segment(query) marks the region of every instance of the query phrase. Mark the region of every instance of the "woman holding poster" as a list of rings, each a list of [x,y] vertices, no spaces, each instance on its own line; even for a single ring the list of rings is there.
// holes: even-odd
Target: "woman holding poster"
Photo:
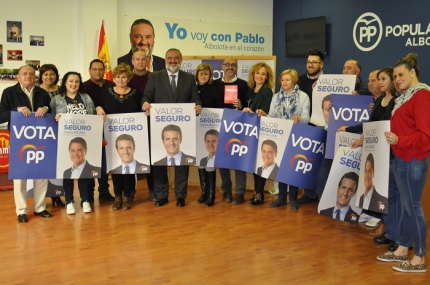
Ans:
[[[247,95],[248,100],[247,103],[247,107],[243,108],[243,112],[262,114],[265,114],[269,112],[270,105],[273,95],[272,89],[274,85],[274,77],[272,69],[265,62],[260,62],[253,65],[249,71],[248,82],[249,89]],[[264,188],[266,179],[254,173],[254,196],[249,200],[251,205],[262,205],[264,202]],[[240,102],[238,106],[242,105]]]
[[[105,116],[107,114],[134,113],[141,112],[141,105],[142,93],[132,88],[128,87],[128,83],[133,76],[133,73],[128,65],[124,63],[121,63],[112,70],[112,73],[116,86],[106,89],[102,94],[100,101],[100,106],[96,107],[97,115]],[[118,209],[129,210],[131,207],[131,191],[134,191],[136,186],[135,174],[125,174],[130,172],[125,171],[124,174],[111,174],[113,182],[115,197],[115,201],[113,205],[113,210],[120,210]]]
[[[95,114],[95,110],[93,102],[89,95],[82,92],[82,79],[80,73],[74,72],[67,72],[62,79],[62,83],[59,90],[60,94],[55,96],[51,101],[50,105],[56,120],[58,121],[62,113],[81,114],[87,114],[91,115]],[[82,178],[78,180],[78,186],[82,202],[83,212],[88,213],[92,212],[90,204],[93,194],[93,188],[94,178]],[[80,177],[73,177],[74,173],[79,173],[79,167],[76,167],[77,171],[73,171],[69,179],[63,179],[63,186],[65,193],[66,204],[67,206],[66,210],[67,214],[75,214],[74,199],[73,193],[74,187],[74,179]],[[85,157],[79,154],[81,151],[86,153],[86,144],[84,140],[82,141],[71,142],[69,146],[70,157],[74,159],[78,156]],[[78,154],[74,154],[75,150]]]
[[[264,116],[268,115],[269,117],[282,119],[293,120],[295,124],[300,122],[308,125],[310,118],[310,100],[307,94],[299,90],[299,86],[296,84],[298,80],[298,74],[296,70],[292,69],[288,69],[281,72],[280,79],[281,87],[280,91],[273,96],[270,106],[270,112],[266,112],[262,110],[258,110],[257,114]],[[277,207],[286,205],[287,192],[289,186],[290,208],[297,211],[299,207],[297,202],[298,192],[298,187],[279,182],[279,197],[268,206],[271,207]],[[265,179],[259,176],[256,181],[260,181],[261,185],[258,185],[258,191],[261,192],[264,187]]]
[[[430,126],[429,121],[430,99],[430,87],[425,84],[419,82],[419,71],[416,54],[409,54],[398,61],[394,69],[395,84],[404,92],[396,99],[391,118],[391,131],[385,132],[386,138],[394,153],[394,173],[401,198],[402,206],[399,235],[397,242],[400,246],[393,252],[388,252],[377,257],[378,260],[388,262],[403,262],[393,266],[394,270],[402,272],[427,272],[427,267],[425,261],[427,228],[426,221],[423,213],[421,201],[428,168],[430,144]],[[408,250],[414,243],[414,256],[409,261]]]
[[[200,197],[197,201],[198,205],[204,203],[208,208],[214,204],[216,183],[216,175],[214,165],[215,155],[219,132],[216,130],[212,130],[205,135],[205,144],[209,154],[204,160],[204,166],[199,166],[199,177],[202,193]],[[213,77],[213,69],[211,65],[207,63],[202,63],[197,66],[195,77],[199,94],[201,99],[203,108],[224,108],[224,101],[223,94],[217,88],[212,85]]]

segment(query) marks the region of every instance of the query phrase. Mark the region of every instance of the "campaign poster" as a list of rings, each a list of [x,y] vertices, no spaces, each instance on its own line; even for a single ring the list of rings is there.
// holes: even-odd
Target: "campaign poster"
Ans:
[[[259,134],[258,149],[256,156],[256,161],[254,173],[266,179],[275,180],[276,177],[279,171],[279,167],[282,163],[282,159],[284,155],[285,147],[287,144],[293,124],[293,120],[278,119],[280,118],[261,117]]]
[[[386,141],[384,133],[385,132],[390,130],[390,121],[386,120],[387,121],[380,121],[364,123],[363,128],[364,138],[362,150],[362,156],[360,173],[360,177],[362,177],[358,186],[357,195],[359,197],[356,202],[356,206],[365,209],[386,214],[388,213],[388,199],[390,155],[390,146]]]
[[[198,116],[197,123],[197,143],[196,141],[197,149],[197,165],[201,167],[209,167],[213,169],[216,158],[216,150],[218,145],[220,126],[221,128],[221,120],[223,113],[224,109],[208,108],[202,108],[201,114]]]
[[[332,107],[330,113],[329,126],[327,132],[327,143],[326,158],[331,159],[334,157],[335,141],[336,134],[339,127],[344,126],[353,126],[368,121],[370,117],[369,104],[373,102],[373,96],[348,96],[335,94],[331,94],[331,99]]]
[[[9,175],[9,179],[39,179],[56,178],[57,141],[57,123],[54,118],[54,115],[48,113],[41,117],[36,117],[34,112],[27,118],[20,112],[11,112],[10,133]]]
[[[63,186],[63,180],[61,179],[48,179],[48,186],[47,191],[45,196],[48,197],[57,197],[64,196],[65,194]],[[27,183],[27,197],[32,198],[34,197],[34,195],[33,180],[28,180]]]
[[[92,178],[100,178],[101,174],[101,159],[102,147],[103,125],[103,116],[80,114],[62,114],[58,121],[58,140],[57,173],[57,178],[69,179]]]
[[[317,126],[323,126],[327,129],[329,120],[330,108],[330,100],[331,94],[340,94],[351,95],[355,88],[356,76],[354,75],[332,74],[321,74],[317,80],[312,92],[312,114],[310,122]]]
[[[299,123],[297,124],[293,124],[290,136],[288,140],[276,180],[291,185],[308,189],[313,188],[325,151],[325,143],[326,131],[320,128]]]
[[[137,113],[108,114],[104,123],[104,137],[107,142],[106,148],[107,172],[113,174],[141,174],[150,172],[150,161],[149,150],[148,133],[147,116],[142,112]]]
[[[243,113],[242,111],[231,109],[225,109],[222,118],[219,142],[219,146],[216,153],[217,159],[215,162],[215,167],[220,168],[225,168],[245,171],[246,172],[253,173],[254,169],[258,144],[258,140],[260,121],[260,117],[254,113]]]
[[[357,195],[357,190],[359,182],[359,176],[361,157],[362,148],[351,149],[350,147],[339,147],[335,155],[329,176],[322,196],[318,206],[318,212],[322,215],[324,215],[334,219],[356,224],[358,224],[359,219],[362,209],[355,206]]]
[[[150,119],[151,129],[151,159],[152,165],[163,166],[196,165],[196,116],[194,103],[175,103],[173,104],[152,104]]]
[[[342,146],[348,147],[352,147],[351,146],[355,141],[360,139],[360,134],[351,133],[347,132],[338,132],[336,133],[335,142],[335,148],[334,153],[336,153],[338,148]]]

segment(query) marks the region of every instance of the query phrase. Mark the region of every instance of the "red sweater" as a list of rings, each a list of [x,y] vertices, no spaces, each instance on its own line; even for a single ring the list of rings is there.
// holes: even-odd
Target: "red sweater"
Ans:
[[[416,92],[409,101],[406,102],[399,108],[395,112],[391,117],[391,131],[398,136],[398,144],[390,146],[396,156],[410,162],[414,158],[421,160],[427,157],[430,149],[430,91],[429,91],[423,89]]]

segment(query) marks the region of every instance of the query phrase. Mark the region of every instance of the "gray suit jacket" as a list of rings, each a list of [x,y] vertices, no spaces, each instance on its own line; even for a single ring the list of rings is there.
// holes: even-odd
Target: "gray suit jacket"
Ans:
[[[142,100],[142,104],[146,102],[151,103],[196,103],[196,105],[201,105],[200,99],[194,76],[191,74],[181,71],[178,72],[178,77],[177,81],[176,94],[172,94],[170,83],[170,79],[168,75],[167,70],[163,70],[155,72],[149,74],[149,77]]]

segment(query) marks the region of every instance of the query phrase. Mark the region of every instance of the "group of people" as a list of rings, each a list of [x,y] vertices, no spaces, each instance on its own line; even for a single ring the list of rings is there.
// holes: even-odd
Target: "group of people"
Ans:
[[[196,115],[200,114],[202,107],[213,108],[229,108],[268,117],[290,120],[295,124],[308,124],[311,116],[312,89],[319,76],[323,74],[324,56],[317,50],[311,50],[307,59],[307,73],[300,76],[294,69],[286,69],[279,75],[280,89],[273,95],[275,80],[273,71],[264,61],[251,66],[247,82],[237,77],[238,61],[232,57],[225,58],[222,64],[223,76],[213,81],[213,68],[205,62],[197,66],[195,75],[181,71],[182,55],[179,49],[172,48],[167,51],[164,59],[152,54],[155,36],[151,22],[145,19],[138,19],[131,26],[130,35],[131,51],[118,59],[118,65],[113,71],[114,82],[103,79],[105,68],[103,62],[97,59],[91,62],[89,68],[90,79],[84,83],[78,72],[67,72],[62,79],[62,84],[58,87],[59,73],[54,65],[41,65],[39,83],[35,84],[35,70],[29,66],[20,67],[17,77],[19,83],[4,90],[0,105],[0,122],[10,122],[10,111],[17,111],[28,117],[33,111],[38,118],[49,112],[55,114],[57,121],[62,113],[79,113],[104,116],[108,114],[144,112],[150,117],[152,103],[194,103]],[[421,206],[421,197],[426,178],[430,145],[430,126],[426,119],[430,105],[429,87],[419,82],[419,71],[416,55],[410,54],[398,61],[393,68],[389,67],[373,72],[377,83],[372,78],[367,87],[360,76],[361,67],[359,61],[352,59],[345,62],[343,74],[356,74],[355,95],[373,95],[375,99],[372,110],[371,121],[391,119],[391,129],[386,132],[387,143],[391,144],[392,154],[390,165],[390,185],[388,201],[389,212],[380,216],[387,229],[383,236],[397,245],[395,249],[376,258],[387,262],[398,261],[403,262],[394,266],[395,270],[406,272],[425,272],[426,236],[426,225]],[[174,186],[177,206],[184,207],[186,203],[189,167],[180,162],[185,155],[179,149],[183,138],[180,130],[168,125],[162,132],[162,141],[167,152],[164,163],[154,163],[147,177],[150,198],[158,208],[169,203],[169,181],[167,173],[167,165],[175,168]],[[110,196],[106,163],[106,154],[103,146],[101,174],[99,181],[99,200],[113,202],[113,210],[130,209],[136,190],[136,176],[125,158],[120,169],[111,175],[115,197]],[[277,207],[286,205],[288,193],[291,209],[298,210],[300,205],[320,200],[331,166],[331,160],[324,159],[319,170],[314,188],[305,190],[304,195],[299,199],[297,186],[279,183],[279,196],[268,206]],[[209,207],[214,205],[216,188],[214,158],[219,132],[205,134],[205,144],[209,154],[198,169],[202,193],[197,202]],[[271,173],[278,170],[274,160],[278,148],[268,140],[261,147],[264,164],[254,175],[254,195],[249,201],[252,206],[264,205],[264,187],[267,178],[272,179]],[[235,193],[233,197],[230,169],[219,169],[224,202],[239,205],[245,202],[246,175],[244,171],[235,170]],[[46,209],[45,197],[48,181],[43,179],[34,180],[34,214],[44,217],[52,216]],[[27,222],[26,180],[14,180],[16,211],[19,222]],[[79,179],[78,184],[83,212],[92,212],[91,204],[94,200],[94,178]],[[74,164],[70,169],[70,178],[63,181],[65,193],[67,213],[74,214],[73,180],[84,166]],[[233,85],[237,87],[237,98],[227,104],[224,100],[225,88]],[[354,195],[357,185],[340,187],[339,199]],[[79,146],[69,145],[70,156],[78,156],[86,152],[86,147],[81,141]],[[349,205],[340,202],[326,215],[341,219],[342,208]],[[376,191],[369,182],[362,203],[368,205]],[[328,117],[331,104],[329,98],[322,103],[323,114]],[[339,131],[361,132],[361,126],[339,128]],[[373,164],[366,164],[366,178],[373,175]],[[414,256],[410,261],[407,252],[414,244]],[[351,147],[359,147],[363,140],[359,140]],[[58,205],[65,205],[59,200],[52,200]],[[134,151],[134,142],[127,147]],[[328,129],[327,118],[323,128]],[[125,151],[122,156],[131,155]],[[355,177],[345,177],[354,181]],[[368,215],[378,215],[371,211]]]

